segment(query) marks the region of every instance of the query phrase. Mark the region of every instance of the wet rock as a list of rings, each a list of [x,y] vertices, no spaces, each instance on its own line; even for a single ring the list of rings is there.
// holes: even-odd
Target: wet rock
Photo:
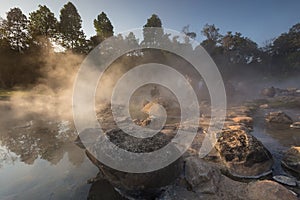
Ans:
[[[252,128],[253,126],[253,119],[252,117],[244,116],[239,116],[232,118],[232,121],[236,122],[234,123],[244,124],[248,127]]]
[[[162,195],[169,198],[159,198],[162,199],[197,199],[220,200],[218,199],[226,200],[230,200],[234,199],[237,200],[248,199],[244,197],[247,184],[240,182],[232,180],[221,174],[219,167],[215,164],[201,159],[197,156],[192,156],[185,159],[185,179],[187,183],[185,187],[184,185],[169,186],[167,190],[167,194]]]
[[[269,87],[271,88],[265,88],[261,91],[261,95],[263,96],[270,97],[274,97],[276,93],[276,91],[274,87]]]
[[[270,123],[281,124],[292,124],[293,122],[293,120],[288,115],[281,111],[277,111],[279,112],[270,112],[266,117],[266,121]]]
[[[300,122],[294,122],[294,123],[290,125],[290,127],[296,129],[300,129]]]
[[[156,105],[160,105],[165,109],[167,117],[167,122],[169,123],[175,119],[181,116],[181,111],[180,106],[178,102],[173,100],[174,99],[169,99],[160,97],[146,104],[141,110],[143,112],[151,116],[152,115],[156,115],[155,117],[159,118],[161,114],[163,114],[164,113],[160,111]]]
[[[110,168],[102,163],[96,159],[95,155],[105,147],[103,143],[97,143],[97,141],[91,149],[91,151],[93,154],[88,151],[86,153],[88,157],[99,169],[102,173],[104,178],[107,180],[124,195],[134,198],[138,196],[147,199],[152,199],[156,196],[159,195],[163,187],[170,184],[179,176],[182,171],[182,161],[180,158],[166,167],[153,172],[145,173],[129,173]],[[142,139],[131,136],[125,133],[119,129],[113,129],[105,133],[109,140],[117,146],[127,151],[138,153],[152,152],[159,149],[169,143],[172,138],[172,135],[166,135],[161,132],[157,133],[154,137]],[[161,159],[166,159],[166,157],[171,155],[167,154],[161,155]],[[141,165],[148,165],[152,163],[145,163],[141,159]],[[174,146],[173,153],[177,151]]]
[[[267,104],[263,104],[259,106],[259,108],[264,109],[270,108],[269,107],[269,105]]]
[[[291,148],[287,150],[284,154],[282,161],[282,165],[287,169],[297,173],[299,176],[300,174],[300,147],[291,147]]]
[[[273,178],[276,182],[284,184],[290,186],[294,186],[298,185],[296,184],[296,180],[297,179],[293,178],[283,175],[275,175],[277,176],[273,176]]]
[[[187,190],[185,187],[175,186],[171,186],[166,189],[166,191],[157,199],[160,200],[199,200],[199,197],[195,192]]]
[[[273,161],[272,157],[269,151],[264,147],[262,143],[253,136],[249,134],[244,130],[223,130],[220,134],[215,147],[219,154],[222,162],[227,168],[230,175],[237,177],[244,178],[258,178],[267,174],[271,172]]]
[[[258,181],[250,183],[247,187],[247,199],[252,200],[283,200],[281,199],[290,200],[296,200],[298,199],[293,193],[283,186],[273,181],[265,180],[263,181]]]
[[[216,194],[216,193],[218,189],[218,184],[220,180],[221,176],[221,174],[219,170],[206,162],[202,160],[198,159],[194,157],[190,157],[185,160],[185,177],[188,183],[192,186],[193,190],[194,191],[199,194]]]
[[[250,106],[235,106],[237,107],[232,107],[228,109],[227,114],[228,117],[231,118],[239,116],[252,116],[250,115],[254,112],[252,111],[255,109]]]
[[[93,183],[89,191],[89,193],[87,199],[88,200],[125,200],[113,187],[107,180],[101,179]]]

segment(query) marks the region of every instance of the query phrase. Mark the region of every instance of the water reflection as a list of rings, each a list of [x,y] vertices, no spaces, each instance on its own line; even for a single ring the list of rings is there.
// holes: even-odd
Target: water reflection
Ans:
[[[36,119],[27,121],[17,121],[4,128],[1,125],[0,136],[0,200],[25,199],[86,199],[91,185],[87,185],[87,180],[95,176],[98,170],[90,162],[86,157],[84,151],[77,146],[73,142],[76,137],[74,130],[71,123],[67,121],[57,121]]]
[[[265,122],[265,114],[275,110],[266,110],[258,112],[254,119],[254,129],[252,134],[261,141],[272,154],[274,159],[273,173],[274,175],[281,174],[287,174],[283,170],[281,166],[281,162],[283,154],[286,150],[292,146],[300,146],[300,129],[292,129],[287,125],[270,125]],[[294,120],[298,120],[300,115],[300,110],[281,109]]]
[[[272,149],[277,149],[284,150],[292,146],[300,146],[300,129],[293,129],[288,126],[290,125],[269,125],[269,124],[265,122],[265,117],[264,119],[265,114],[275,110],[265,110],[263,113],[263,111],[257,114],[255,118],[255,125],[254,129],[253,134],[254,135],[258,138],[268,147]],[[300,112],[300,110],[282,109],[285,113],[291,117],[294,121],[299,120]]]

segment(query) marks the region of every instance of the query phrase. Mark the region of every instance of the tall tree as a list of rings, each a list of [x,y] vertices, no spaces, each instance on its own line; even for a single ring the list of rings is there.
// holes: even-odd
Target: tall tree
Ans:
[[[134,47],[139,45],[139,41],[136,37],[133,32],[130,32],[125,38],[125,40],[129,46]]]
[[[39,5],[39,9],[29,14],[29,31],[32,37],[37,37],[44,36],[48,38],[53,38],[57,32],[58,24],[57,20],[54,15],[47,6],[43,6]]]
[[[152,15],[148,20],[147,18],[147,22],[144,26],[143,33],[144,37],[144,41],[142,43],[147,46],[147,45],[155,43],[155,44],[159,44],[159,43],[162,38],[164,34],[164,33],[161,28],[156,30],[154,29],[148,29],[146,28],[156,27],[160,28],[162,27],[162,23],[160,19],[156,14],[152,14]]]
[[[300,73],[300,22],[292,27],[291,27],[287,33],[284,33],[274,40],[272,50],[272,55],[273,65],[276,65],[276,70],[280,73],[286,73],[290,72],[299,71]]]
[[[94,21],[94,25],[98,38],[99,36],[100,41],[102,41],[109,37],[113,36],[114,33],[112,24],[111,23],[111,22],[107,16],[103,11],[102,13],[98,15],[96,19]]]
[[[29,40],[28,27],[28,22],[27,18],[22,12],[20,8],[12,8],[7,14],[7,18],[5,22],[4,21],[5,27],[5,37],[9,43],[12,49],[20,52],[29,47],[29,43],[28,45]]]
[[[60,12],[60,15],[59,30],[61,34],[61,44],[66,48],[79,53],[85,53],[87,50],[87,43],[84,32],[82,30],[82,22],[81,17],[78,12],[75,6],[70,2],[66,3]]]

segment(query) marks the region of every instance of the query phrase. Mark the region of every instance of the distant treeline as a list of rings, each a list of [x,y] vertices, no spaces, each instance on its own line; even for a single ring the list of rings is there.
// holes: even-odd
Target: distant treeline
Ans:
[[[69,53],[82,55],[86,55],[95,47],[107,38],[113,36],[117,39],[128,43],[139,44],[138,40],[132,32],[124,38],[120,35],[114,36],[113,26],[105,13],[101,12],[93,22],[95,29],[95,35],[88,39],[82,29],[82,20],[75,6],[71,2],[67,2],[60,11],[59,20],[55,18],[54,13],[46,6],[40,6],[37,10],[30,13],[28,17],[22,13],[21,8],[13,8],[9,10],[5,19],[0,19],[0,88],[5,89],[9,89],[18,86],[26,87],[35,84],[43,75],[44,68],[47,62],[48,55],[57,56],[61,59],[62,54]],[[229,78],[239,73],[244,73],[248,71],[254,72],[264,76],[286,76],[300,74],[300,22],[291,27],[288,31],[273,39],[266,42],[264,46],[259,48],[255,42],[239,33],[228,32],[224,35],[220,34],[219,29],[213,25],[206,24],[200,33],[207,38],[200,43],[213,58],[224,77]],[[149,52],[146,54],[128,54],[127,59],[123,57],[122,62],[132,66],[142,57],[147,55],[149,59]],[[144,27],[162,27],[162,23],[158,16],[153,14],[147,21]],[[185,26],[181,31],[193,39],[196,38],[197,34],[189,30],[189,26]],[[160,33],[165,40],[170,43],[178,44],[177,38],[170,38],[164,33]],[[164,60],[165,53],[155,51],[157,60]],[[188,39],[180,45],[191,48],[190,40]],[[140,43],[153,41],[146,37],[151,37],[144,32],[144,40]],[[54,52],[56,48],[62,48],[64,51]]]

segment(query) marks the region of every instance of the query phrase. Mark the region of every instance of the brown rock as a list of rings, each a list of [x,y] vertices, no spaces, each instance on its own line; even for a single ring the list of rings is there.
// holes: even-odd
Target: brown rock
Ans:
[[[252,129],[253,125],[253,119],[252,117],[244,116],[238,116],[233,118],[232,117],[232,121],[236,122],[234,123],[244,124],[248,127],[251,127]]]
[[[149,194],[153,195],[160,191],[162,186],[163,187],[170,184],[179,176],[182,171],[182,161],[180,158],[166,167],[153,172],[143,173],[129,173],[116,170],[105,165],[98,160],[93,155],[97,155],[101,150],[106,148],[104,144],[97,142],[89,149],[94,153],[92,154],[87,150],[86,153],[88,157],[99,169],[102,173],[103,177],[110,182],[113,186],[117,188],[124,194],[133,197],[136,195],[145,196],[146,198]],[[107,137],[116,145],[121,148],[135,153],[147,152],[151,152],[156,150],[166,145],[170,140],[173,136],[168,136],[160,132],[153,137],[144,139],[133,137],[125,133],[119,129],[114,129],[106,132]],[[166,154],[167,155],[161,155],[161,159],[166,159],[167,156],[171,156]],[[141,165],[149,165],[149,163],[144,163],[141,159]],[[171,153],[176,153],[176,147],[173,148]]]
[[[264,147],[262,143],[253,136],[249,134],[244,130],[224,130],[220,133],[220,137],[219,137],[215,147],[219,154],[222,161],[227,168],[230,174],[237,177],[246,178],[256,178],[260,176],[266,175],[266,173],[271,172],[271,168],[273,164],[273,160],[271,155],[269,151]]]
[[[262,181],[258,181],[248,184],[247,189],[247,195],[249,200],[283,200],[281,199],[290,200],[296,200],[298,199],[293,193],[283,186],[273,181],[268,180],[264,180]]]
[[[293,122],[293,120],[288,115],[281,111],[277,111],[279,112],[270,112],[266,117],[266,121],[270,123],[283,124],[292,124]]]
[[[192,187],[194,191],[200,194],[214,194],[217,192],[218,188],[218,184],[220,180],[221,174],[219,170],[206,162],[202,160],[195,157],[190,157],[186,159],[185,170],[185,177],[187,181]]]
[[[276,91],[274,87],[269,87],[271,88],[265,88],[261,91],[261,95],[268,97],[274,97],[276,93]]]
[[[286,169],[291,170],[294,172],[295,172],[300,175],[300,147],[294,147],[296,146],[292,147],[284,153],[283,159],[282,160],[282,164]]]

